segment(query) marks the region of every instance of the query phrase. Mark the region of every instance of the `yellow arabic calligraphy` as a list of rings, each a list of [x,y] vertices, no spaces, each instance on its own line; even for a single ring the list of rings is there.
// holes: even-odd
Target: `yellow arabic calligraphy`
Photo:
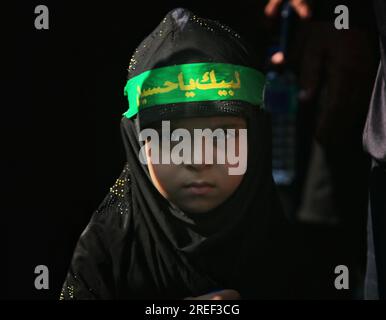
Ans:
[[[217,89],[233,88],[235,89],[240,88],[240,77],[238,72],[236,70],[235,75],[236,79],[236,83],[232,80],[229,82],[222,81],[218,83],[215,75],[215,71],[211,70],[210,72],[205,72],[200,83],[199,79],[195,80],[191,78],[189,81],[189,85],[185,85],[182,72],[178,74],[178,81],[180,90],[187,91],[198,89],[200,90]],[[202,83],[209,81],[210,79],[210,83]]]
[[[240,89],[241,85],[239,72],[235,71],[234,75],[235,75],[236,81],[235,83],[233,79],[229,82],[225,82],[223,79],[221,82],[217,82],[215,71],[211,70],[210,72],[205,72],[202,77],[201,81],[198,79],[194,80],[193,78],[189,79],[189,84],[185,84],[183,75],[182,71],[177,75],[178,83],[167,81],[164,82],[164,87],[159,87],[144,89],[141,91],[139,87],[136,88],[141,98],[152,95],[157,94],[166,93],[177,89],[178,88],[182,91],[202,90],[217,89],[226,89],[230,88],[235,89]],[[187,96],[194,96],[193,92],[186,95]]]
[[[140,94],[141,97],[144,97],[156,94],[164,93],[169,92],[178,88],[178,84],[169,81],[165,81],[163,85],[167,87],[158,87],[146,89],[142,90],[142,91]]]

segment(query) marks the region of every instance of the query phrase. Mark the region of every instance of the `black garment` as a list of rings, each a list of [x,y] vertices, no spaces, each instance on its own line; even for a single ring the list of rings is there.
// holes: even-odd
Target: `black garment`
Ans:
[[[64,284],[61,299],[164,299],[168,298],[177,299],[204,294],[217,289],[234,289],[240,292],[242,298],[284,298],[288,296],[289,262],[289,243],[288,226],[280,205],[271,173],[271,146],[270,123],[268,115],[257,107],[236,100],[226,105],[182,104],[169,106],[174,111],[168,114],[168,105],[152,109],[156,116],[142,113],[135,119],[123,118],[121,125],[123,139],[127,154],[127,163],[118,180],[92,218],[77,244],[69,272]],[[248,168],[239,187],[224,203],[207,213],[196,216],[182,211],[171,204],[156,190],[151,181],[147,167],[139,162],[138,156],[141,145],[138,138],[140,128],[149,124],[149,116],[153,120],[157,119],[192,115],[182,110],[192,110],[199,115],[239,114],[247,119],[248,131]],[[136,74],[167,61],[168,65],[195,61],[200,62],[214,61],[248,65],[248,54],[233,33],[217,23],[195,18],[188,10],[176,9],[171,12],[146,41],[148,51],[143,54],[137,52],[134,57]],[[161,29],[166,38],[158,40]],[[184,50],[184,43],[189,43],[188,50]],[[199,48],[203,48],[206,56],[200,53]],[[201,37],[198,43],[197,33]],[[202,47],[203,41],[208,46]]]
[[[368,231],[368,252],[365,299],[386,299],[386,203],[385,199],[386,191],[386,56],[385,52],[386,48],[386,3],[381,0],[375,0],[374,5],[376,14],[380,38],[380,45],[381,59],[371,101],[365,129],[363,135],[364,148],[371,156],[373,160],[373,164],[370,176],[370,182],[369,189],[370,197]]]
[[[369,208],[368,231],[368,249],[367,266],[365,286],[365,298],[369,300],[380,299],[386,300],[386,232],[386,203],[385,199],[386,189],[386,170],[374,162],[369,181],[369,191],[370,195]]]

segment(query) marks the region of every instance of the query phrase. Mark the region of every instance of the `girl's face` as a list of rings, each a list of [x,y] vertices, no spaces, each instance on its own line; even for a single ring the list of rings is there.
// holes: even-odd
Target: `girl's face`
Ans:
[[[235,146],[232,152],[241,160],[246,164],[247,150],[247,143],[240,143],[239,134],[239,129],[246,129],[247,125],[244,118],[235,116],[217,116],[213,117],[201,117],[175,120],[171,121],[170,131],[180,128],[188,130],[191,137],[191,163],[174,164],[172,160],[170,164],[152,163],[151,154],[152,141],[146,141],[146,156],[149,170],[152,181],[157,190],[167,199],[182,210],[191,213],[203,213],[215,208],[225,201],[239,186],[243,178],[244,173],[233,175],[229,175],[229,169],[237,165],[229,163],[225,150],[216,150],[224,147],[217,139],[213,139],[213,164],[204,163],[205,155],[205,139],[202,137],[202,149],[200,152],[194,151],[194,129],[211,129],[209,130],[222,129],[226,134],[228,129],[235,129],[236,135],[230,134],[222,136],[227,144],[233,139],[231,145]],[[217,163],[217,151],[225,153],[225,164]],[[163,152],[169,152],[182,140],[176,142],[171,141],[169,150],[159,150],[160,158]],[[198,164],[195,160],[200,157],[202,164]]]

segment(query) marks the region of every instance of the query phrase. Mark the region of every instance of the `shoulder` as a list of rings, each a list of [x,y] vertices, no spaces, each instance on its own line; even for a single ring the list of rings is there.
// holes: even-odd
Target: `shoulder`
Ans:
[[[118,229],[127,228],[132,218],[133,209],[131,179],[131,173],[128,164],[125,165],[120,175],[116,180],[112,187],[110,188],[108,193],[95,211],[91,218],[89,225],[94,227],[98,226],[103,229],[109,228]]]

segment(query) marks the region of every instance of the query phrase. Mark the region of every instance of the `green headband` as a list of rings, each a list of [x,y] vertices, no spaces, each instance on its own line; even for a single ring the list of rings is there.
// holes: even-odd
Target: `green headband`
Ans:
[[[158,105],[174,103],[179,103],[214,100],[240,100],[248,102],[255,105],[260,105],[262,101],[263,91],[265,83],[265,78],[262,73],[252,68],[238,65],[219,63],[192,63],[158,68],[146,71],[128,80],[124,90],[124,95],[128,97],[129,109],[123,115],[129,119],[140,111],[139,110]]]

